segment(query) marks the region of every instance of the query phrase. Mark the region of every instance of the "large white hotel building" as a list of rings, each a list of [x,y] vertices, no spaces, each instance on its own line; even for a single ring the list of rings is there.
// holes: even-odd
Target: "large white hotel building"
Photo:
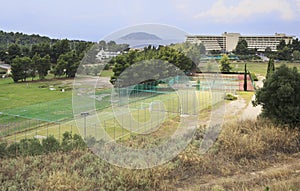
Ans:
[[[207,51],[215,50],[220,51],[227,52],[231,52],[235,49],[237,45],[240,40],[246,40],[248,44],[248,48],[252,49],[256,49],[255,48],[259,51],[265,51],[267,47],[270,47],[272,51],[277,51],[277,45],[283,40],[285,40],[286,44],[292,43],[292,42],[295,37],[296,36],[288,36],[285,34],[281,34],[275,33],[275,35],[265,36],[242,36],[241,34],[237,33],[230,33],[225,32],[221,36],[213,35],[189,35],[185,38],[187,42],[196,43],[202,43],[205,47]]]

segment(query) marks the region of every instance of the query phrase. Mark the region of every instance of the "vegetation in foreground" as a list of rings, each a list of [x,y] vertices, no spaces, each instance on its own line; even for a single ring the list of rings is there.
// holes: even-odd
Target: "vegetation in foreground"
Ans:
[[[262,116],[270,119],[277,123],[286,124],[291,127],[295,127],[299,126],[300,122],[299,115],[300,117],[300,74],[296,68],[289,68],[285,65],[281,65],[274,73],[274,66],[272,66],[270,70],[268,70],[267,78],[264,83],[264,87],[260,89],[256,92],[256,100],[252,103],[255,105],[262,104]]]
[[[120,168],[109,164],[85,149],[61,150],[34,156],[20,156],[16,158],[5,158],[0,160],[0,172],[1,190],[124,190],[174,190],[178,189],[187,190],[262,190],[268,188],[272,190],[296,190],[300,188],[299,164],[300,158],[299,148],[300,132],[294,129],[288,129],[281,126],[274,126],[270,121],[260,120],[256,122],[250,121],[244,121],[237,124],[226,125],[218,139],[217,143],[204,155],[199,154],[198,150],[204,128],[198,130],[191,144],[177,157],[164,165],[144,170],[132,170]],[[136,147],[147,144],[147,140],[141,137],[134,136],[127,140],[136,143]]]

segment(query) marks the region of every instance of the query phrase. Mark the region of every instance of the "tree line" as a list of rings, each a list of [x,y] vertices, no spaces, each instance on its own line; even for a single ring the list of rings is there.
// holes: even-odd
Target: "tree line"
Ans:
[[[277,47],[276,46],[277,51],[272,51],[271,47],[267,47],[264,52],[265,55],[270,58],[275,60],[294,61],[300,60],[300,42],[298,38],[296,38],[290,44],[286,44],[285,40],[282,40]],[[240,41],[239,41],[234,52],[236,54],[243,60],[245,59],[254,58],[257,53],[257,49],[250,49],[248,48],[248,44],[246,40],[242,40]]]
[[[65,39],[57,41],[54,45],[47,42],[36,44],[31,45],[31,48],[21,46],[17,44],[12,44],[8,47],[6,51],[2,51],[0,55],[0,59],[6,63],[11,65],[12,75],[14,82],[23,81],[30,77],[33,79],[37,76],[41,79],[44,79],[47,75],[49,70],[52,69],[52,71],[55,76],[59,76],[74,77],[78,66],[86,51],[90,48],[92,44],[91,42],[79,41],[76,42]]]
[[[174,47],[164,46],[155,47],[150,45],[141,51],[137,50],[130,50],[128,53],[119,55],[117,57],[113,58],[109,61],[109,65],[111,65],[113,69],[114,74],[111,78],[111,82],[114,83],[115,81],[125,70],[127,68],[134,65],[134,64],[143,62],[140,69],[137,68],[136,71],[140,71],[133,74],[127,74],[133,76],[137,79],[143,78],[145,76],[151,76],[148,72],[155,71],[152,75],[158,79],[162,79],[166,77],[172,76],[174,71],[168,70],[168,68],[165,70],[159,69],[159,67],[164,67],[163,62],[171,63],[185,73],[188,74],[195,72],[197,67],[195,62],[184,53],[177,50],[174,48],[178,48],[182,46]],[[154,68],[158,66],[157,70]]]
[[[47,43],[51,43],[53,44],[59,40],[57,39],[50,39],[49,37],[41,36],[37,34],[30,34],[32,35],[24,34],[19,32],[13,33],[15,32],[5,32],[1,30],[0,31],[0,51],[4,51],[12,44],[17,44],[21,46],[22,47],[29,47],[34,44]]]

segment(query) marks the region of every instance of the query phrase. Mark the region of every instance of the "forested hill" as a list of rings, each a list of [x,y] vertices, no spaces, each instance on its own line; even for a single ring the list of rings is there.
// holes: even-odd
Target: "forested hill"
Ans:
[[[8,48],[11,44],[16,44],[18,45],[27,47],[32,45],[35,44],[39,44],[46,43],[53,44],[60,40],[58,39],[52,39],[48,37],[44,36],[41,36],[37,34],[32,34],[30,35],[19,32],[7,32],[0,30],[0,50],[4,50]],[[68,41],[75,42],[83,42],[85,41],[77,40],[70,40]]]
[[[19,32],[13,33],[15,32],[5,32],[1,30],[0,31],[0,49],[5,49],[11,44],[16,44],[25,46],[34,44],[47,43],[54,43],[59,40],[56,39],[51,39],[48,37],[42,36],[35,34],[30,35],[21,33]]]

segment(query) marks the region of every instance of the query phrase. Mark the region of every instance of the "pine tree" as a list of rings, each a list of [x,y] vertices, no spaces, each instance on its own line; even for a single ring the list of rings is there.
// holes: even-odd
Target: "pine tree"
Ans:
[[[245,64],[244,78],[244,91],[247,91],[247,65]]]
[[[273,74],[275,70],[274,59],[270,59],[268,63],[267,73],[266,78],[267,79]]]

